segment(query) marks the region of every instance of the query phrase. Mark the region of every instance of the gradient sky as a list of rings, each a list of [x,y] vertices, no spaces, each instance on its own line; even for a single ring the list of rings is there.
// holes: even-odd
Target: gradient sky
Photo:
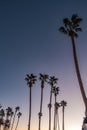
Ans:
[[[51,76],[55,75],[59,79],[58,84],[60,88],[60,92],[58,97],[58,101],[64,100],[67,101],[67,106],[65,110],[65,130],[80,130],[81,128],[84,115],[84,106],[83,102],[79,88],[75,71],[73,59],[72,54],[72,48],[70,38],[58,32],[58,28],[62,25],[62,19],[66,17],[71,17],[72,14],[76,13],[84,19],[81,25],[83,32],[79,33],[79,37],[76,41],[76,46],[79,63],[82,77],[86,93],[87,91],[87,42],[87,14],[86,16],[87,8],[87,0],[29,0],[0,0],[0,102],[5,109],[9,106],[14,108],[19,105],[21,108],[22,115],[18,129],[19,130],[27,130],[28,120],[28,105],[29,105],[28,101],[29,97],[28,92],[29,94],[28,88],[24,79],[25,79],[26,73],[33,73],[38,76],[39,73],[45,73]],[[32,119],[31,130],[38,130],[38,117],[40,97],[40,83],[38,81],[33,87],[32,97],[33,95],[32,103],[33,101],[32,108]],[[49,91],[50,89],[48,85],[44,89],[43,113],[42,124],[42,130],[48,130],[48,110],[47,105],[49,102]],[[61,113],[61,108],[59,112]],[[61,119],[61,114],[60,116]]]

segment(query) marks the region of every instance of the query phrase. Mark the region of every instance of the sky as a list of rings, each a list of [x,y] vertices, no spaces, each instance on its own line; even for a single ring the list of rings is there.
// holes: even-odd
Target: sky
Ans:
[[[83,101],[81,95],[75,71],[74,63],[73,59],[72,48],[70,38],[59,32],[58,29],[62,24],[62,19],[66,17],[70,17],[74,14],[78,14],[83,20],[81,26],[83,31],[79,33],[79,38],[75,39],[78,59],[79,64],[82,78],[84,85],[85,90],[87,93],[87,68],[86,70],[87,64],[87,35],[86,37],[87,31],[87,14],[86,16],[87,8],[87,0],[79,1],[81,0],[22,0],[0,0],[0,103],[5,110],[9,106],[14,109],[16,106],[20,106],[21,112],[22,112],[22,116],[19,123],[18,130],[27,130],[28,121],[29,103],[29,89],[25,80],[26,74],[31,74],[31,73],[35,74],[39,79],[39,73],[45,73],[50,76],[54,76],[58,78],[58,86],[60,90],[57,101],[63,100],[67,101],[67,105],[65,109],[65,130],[77,130],[81,129],[85,110]],[[36,83],[32,88],[32,113],[31,126],[31,130],[38,130],[38,116],[40,101],[40,83],[38,79]],[[41,124],[42,128],[41,130],[48,130],[48,110],[47,105],[49,102],[49,96],[50,88],[47,84],[44,89],[43,108],[43,113],[42,120]],[[60,128],[62,128],[61,125],[61,107],[59,111],[60,115]],[[53,106],[52,109],[53,112]],[[53,124],[52,127],[53,130]]]

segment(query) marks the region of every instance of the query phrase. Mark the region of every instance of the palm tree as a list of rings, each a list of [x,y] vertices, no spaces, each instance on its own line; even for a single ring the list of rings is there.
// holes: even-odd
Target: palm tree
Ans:
[[[64,130],[64,113],[65,107],[67,104],[67,102],[63,100],[61,101],[62,111],[62,115],[63,113],[62,120],[62,130]]]
[[[17,113],[20,109],[20,107],[18,105],[15,109],[15,110],[12,123],[11,130],[12,130],[14,125],[15,119]]]
[[[54,130],[56,130],[56,126],[55,128],[56,124],[56,108],[57,96],[59,93],[59,87],[54,86],[52,89],[52,91],[54,94],[55,99],[54,108]]]
[[[40,108],[40,112],[38,113],[39,119],[39,126],[38,130],[41,130],[41,122],[42,110],[43,97],[43,91],[45,82],[47,82],[48,76],[49,75],[43,74],[40,73],[39,79],[41,82],[41,95]]]
[[[4,130],[7,128],[10,128],[10,120],[12,109],[13,108],[8,107],[6,110],[6,118],[4,126]]]
[[[48,104],[49,112],[49,130],[51,130],[51,113],[52,101],[52,90],[54,86],[57,82],[57,80],[59,79],[55,78],[55,76],[50,76],[48,84],[50,84],[51,88],[50,93],[50,103]]]
[[[77,75],[77,77],[79,84],[80,89],[82,96],[85,107],[86,113],[85,111],[85,116],[87,116],[87,100],[83,84],[80,72],[78,61],[76,51],[75,43],[75,39],[73,38],[78,37],[77,31],[78,32],[83,30],[80,28],[80,24],[82,20],[82,18],[80,18],[77,14],[73,14],[75,15],[72,15],[71,19],[67,18],[63,19],[63,22],[64,26],[61,26],[59,29],[59,31],[63,32],[63,33],[68,35],[71,39],[73,52],[74,61],[76,73]],[[87,120],[85,117],[86,121],[87,123]]]
[[[22,115],[22,113],[20,112],[17,114],[18,118],[15,130],[17,130],[18,124],[19,124],[19,120]]]
[[[27,84],[30,89],[29,96],[30,94],[29,101],[30,101],[29,104],[30,102],[29,107],[29,117],[28,130],[30,130],[31,120],[31,100],[32,96],[31,98],[32,92],[32,87],[34,83],[35,85],[36,77],[36,76],[32,74],[28,75],[30,74],[27,74],[25,79],[27,82]]]
[[[3,119],[5,115],[4,109],[1,109],[0,112],[0,130],[1,130],[1,126],[4,125],[4,119]]]

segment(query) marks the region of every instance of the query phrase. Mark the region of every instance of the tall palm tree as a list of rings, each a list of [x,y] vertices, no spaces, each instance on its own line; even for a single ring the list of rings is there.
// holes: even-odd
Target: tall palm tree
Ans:
[[[54,93],[55,100],[54,103],[55,101],[54,106],[54,130],[56,130],[56,113],[57,115],[56,110],[56,106],[57,100],[57,96],[59,93],[59,87],[54,86],[52,89],[53,94]]]
[[[57,80],[59,79],[55,78],[55,76],[50,76],[48,84],[50,84],[51,88],[50,93],[50,103],[48,104],[49,112],[49,130],[51,130],[51,113],[52,101],[52,90],[55,84],[57,84]]]
[[[41,122],[42,110],[43,97],[43,91],[45,82],[47,82],[48,76],[49,75],[43,74],[40,73],[39,79],[41,82],[41,95],[40,108],[40,112],[38,113],[39,119],[39,126],[38,130],[41,130]]]
[[[63,33],[68,35],[71,39],[73,52],[74,61],[76,73],[77,75],[77,77],[79,84],[80,89],[82,96],[85,107],[85,112],[86,110],[85,114],[86,118],[87,116],[87,100],[83,84],[80,72],[78,61],[76,51],[75,41],[75,37],[78,37],[78,34],[76,34],[80,31],[82,31],[82,29],[80,27],[80,23],[82,22],[82,18],[80,18],[77,14],[73,14],[71,18],[72,19],[67,18],[63,19],[63,22],[64,26],[61,26],[59,29],[59,31],[63,32]],[[87,120],[85,117],[86,121],[87,123]]]
[[[63,100],[61,101],[62,111],[62,130],[64,130],[64,113],[65,107],[67,104],[67,102]]]
[[[16,126],[15,130],[17,130],[18,124],[19,124],[19,120],[22,115],[22,113],[20,111],[17,115],[18,117]]]
[[[20,107],[18,105],[15,109],[15,110],[12,123],[11,130],[12,130],[14,125],[15,119],[17,113],[20,109]]]
[[[28,130],[30,130],[31,120],[31,105],[32,91],[32,87],[34,83],[35,85],[36,77],[36,76],[32,74],[28,75],[30,74],[27,74],[25,79],[27,82],[28,87],[30,88],[29,95],[30,95],[29,100],[30,101],[29,104],[29,117]]]

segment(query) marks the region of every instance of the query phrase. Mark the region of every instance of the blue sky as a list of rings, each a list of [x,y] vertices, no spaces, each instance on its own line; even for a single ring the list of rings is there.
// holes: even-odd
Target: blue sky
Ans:
[[[80,17],[84,18],[81,26],[83,30],[82,33],[79,33],[79,37],[76,41],[76,45],[78,58],[85,89],[87,91],[86,85],[87,83],[86,79],[87,71],[86,67],[87,65],[86,56],[87,58],[87,46],[86,42],[87,42],[86,38],[87,30],[87,18],[86,14],[87,10],[87,1],[85,0],[82,1],[78,0],[75,1],[71,0],[54,0],[56,1],[50,0],[45,1],[36,0],[32,1],[28,0],[22,1],[1,0],[0,3],[0,101],[4,108],[11,106],[14,108],[16,105],[20,105],[23,115],[21,119],[21,130],[26,130],[28,121],[28,88],[25,81],[25,77],[26,73],[33,73],[37,75],[40,73],[46,73],[50,75],[54,75],[59,78],[58,86],[60,87],[60,91],[59,100],[64,99],[68,102],[66,110],[66,130],[79,130],[82,124],[84,113],[84,106],[81,95],[80,93],[74,66],[72,54],[72,48],[70,38],[58,32],[58,28],[62,25],[62,19],[66,17],[71,17],[72,13],[77,13]],[[34,113],[32,118],[38,127],[38,119],[37,114],[39,111],[40,92],[39,81],[33,88],[33,106],[32,110]],[[44,89],[44,106],[43,111],[44,115],[43,117],[42,126],[45,119],[45,115],[47,115],[47,104],[49,101],[49,89],[48,87]],[[47,126],[46,122],[45,124],[46,128]],[[47,116],[46,120],[49,118]],[[35,112],[34,110],[35,107]]]

